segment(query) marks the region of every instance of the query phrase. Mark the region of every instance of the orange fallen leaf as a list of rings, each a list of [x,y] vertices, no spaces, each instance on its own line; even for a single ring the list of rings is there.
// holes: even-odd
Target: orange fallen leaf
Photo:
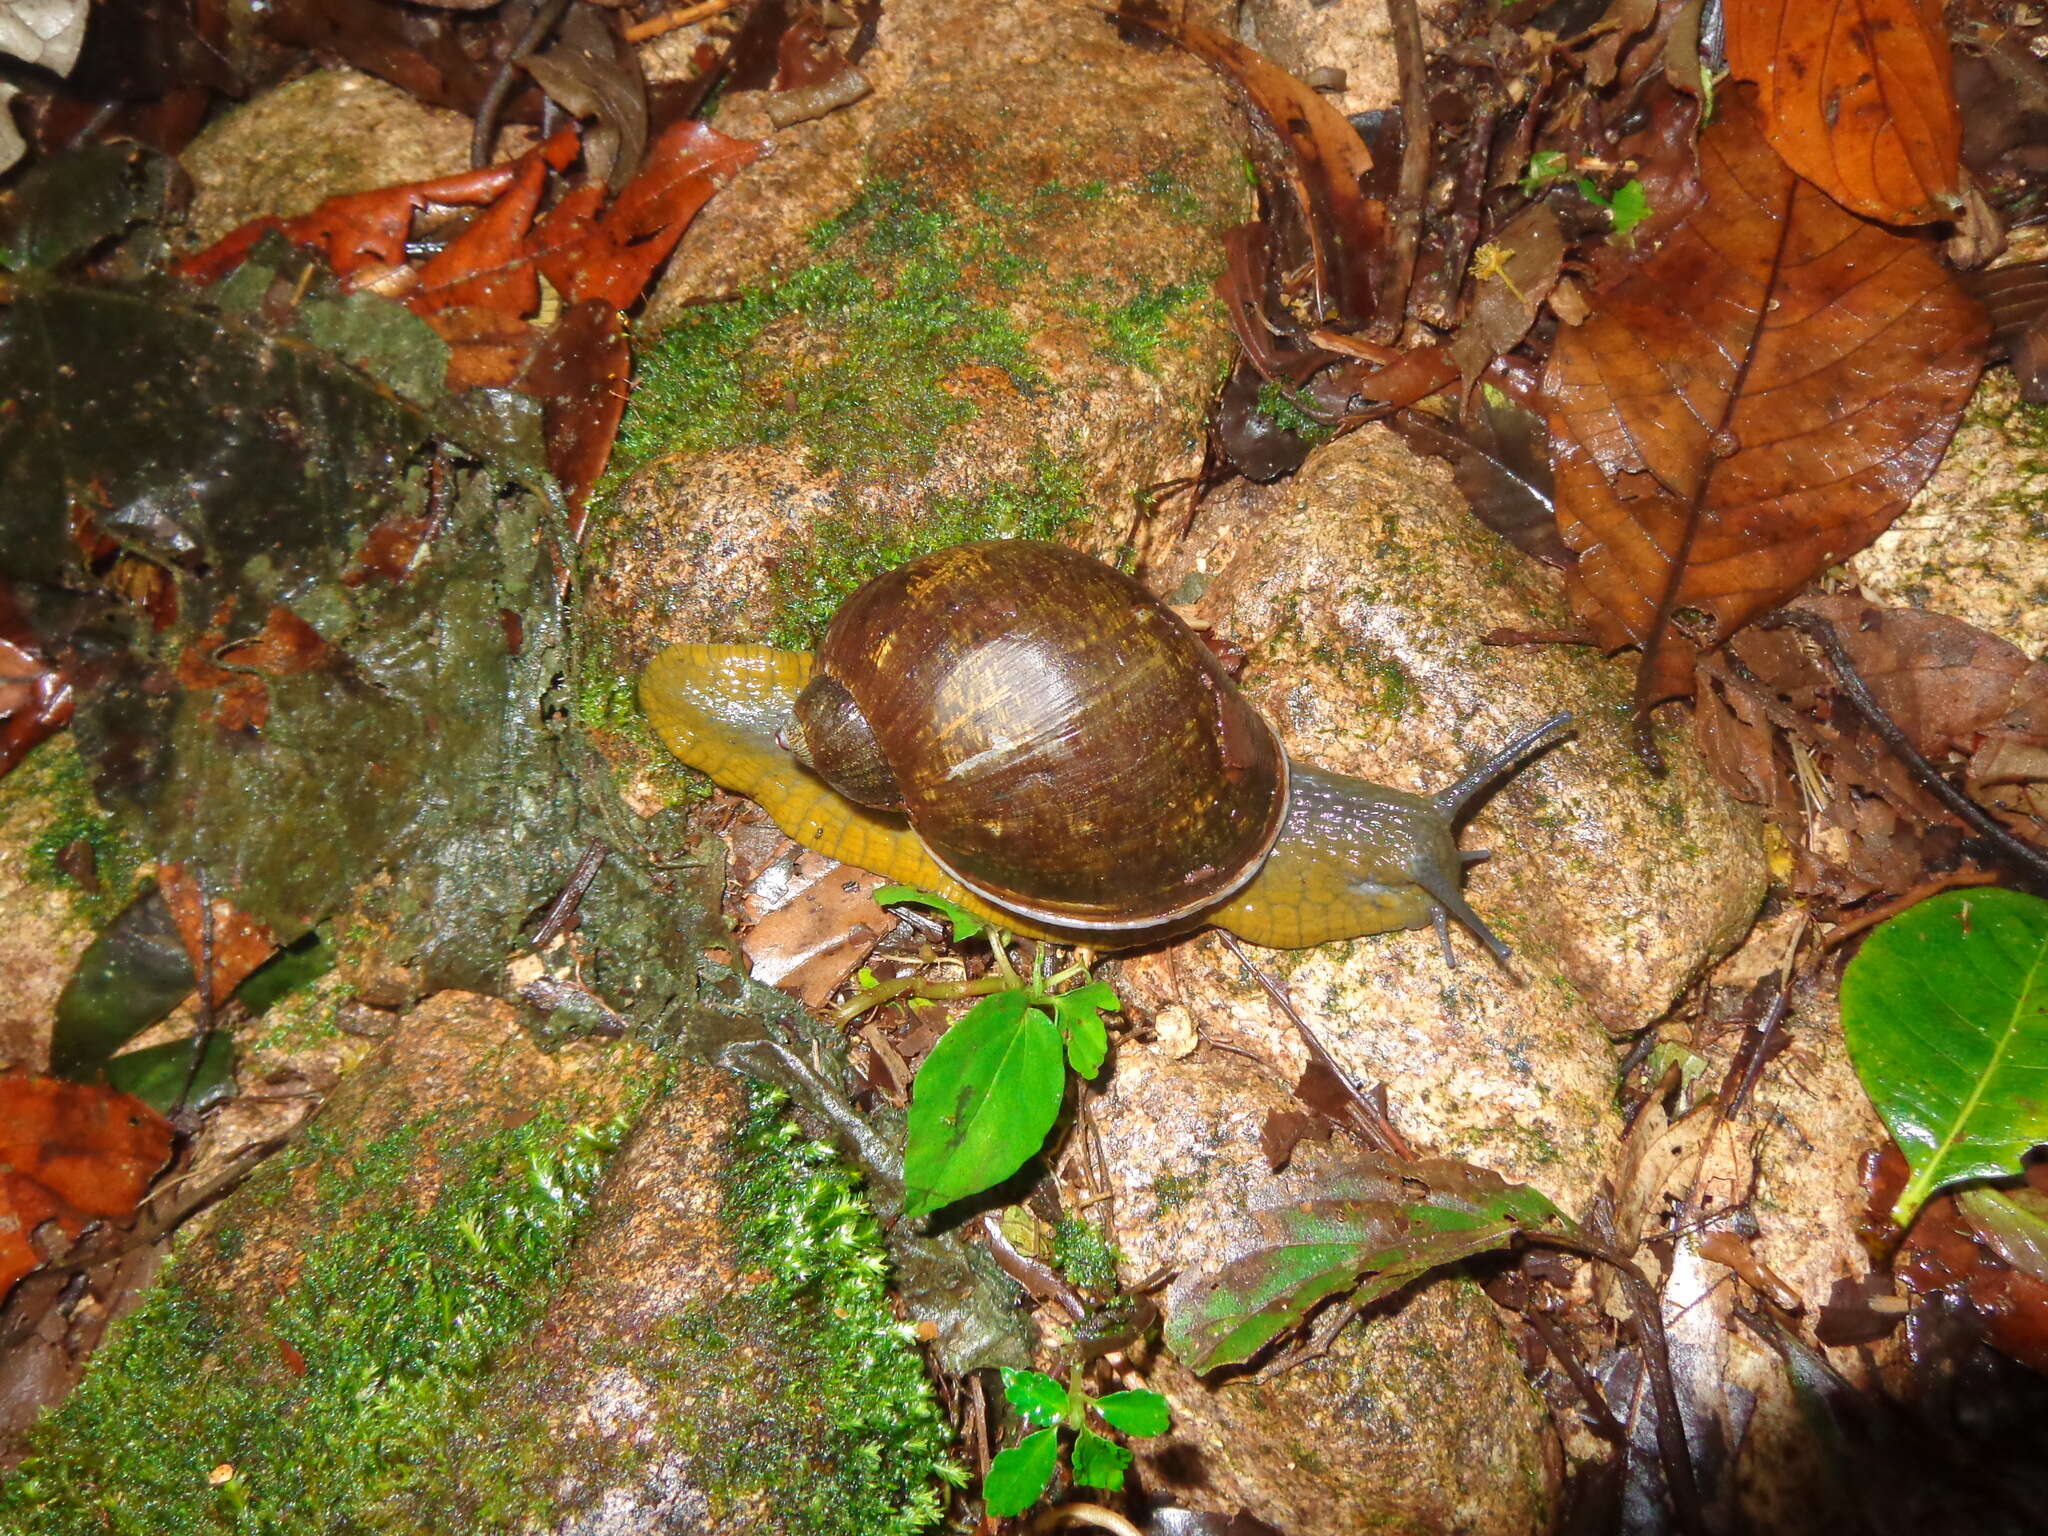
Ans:
[[[1914,224],[1949,218],[1958,203],[1962,132],[1941,0],[1726,0],[1726,55],[1733,76],[1756,83],[1769,141],[1789,165],[1851,210],[1891,224]]]
[[[1579,557],[1571,582],[1575,605],[1606,647],[1641,646],[1637,708],[1691,692],[1695,646],[1715,644],[1875,538],[1897,516],[1940,459],[1979,374],[1987,336],[1986,318],[1924,241],[1860,220],[1787,169],[1768,144],[1749,88],[1726,92],[1722,116],[1700,139],[1704,200],[1648,261],[1608,293],[1585,325],[1561,331],[1543,382],[1553,442],[1560,533]]]
[[[213,917],[211,940],[212,1001],[216,1006],[226,1001],[240,982],[277,952],[278,943],[270,929],[215,892],[212,899]],[[158,866],[157,885],[175,920],[196,977],[202,973],[207,939],[203,929],[198,882],[182,866],[166,864]]]
[[[140,1100],[103,1086],[8,1072],[0,1075],[0,1299],[23,1277],[45,1262],[34,1236],[50,1222],[68,1239],[77,1239],[91,1220],[121,1221],[129,1218],[171,1152],[170,1124]]]

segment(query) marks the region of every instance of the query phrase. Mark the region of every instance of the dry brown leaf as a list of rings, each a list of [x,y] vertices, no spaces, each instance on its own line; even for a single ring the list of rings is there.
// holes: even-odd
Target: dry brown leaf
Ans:
[[[1756,83],[1770,141],[1789,166],[1853,211],[1892,224],[1915,224],[1948,218],[1958,203],[1962,131],[1941,0],[1728,0],[1725,10],[1726,56],[1734,77]]]
[[[1938,462],[1979,372],[1988,328],[1981,310],[1937,261],[1931,244],[1861,221],[1790,172],[1765,142],[1751,92],[1736,90],[1699,144],[1705,198],[1656,254],[1610,292],[1587,324],[1561,332],[1545,377],[1562,535],[1580,557],[1573,581],[1574,602],[1606,647],[1641,646],[1638,708],[1690,692],[1694,643],[1717,643],[1883,532]]]
[[[1237,40],[1189,21],[1173,26],[1164,19],[1127,13],[1123,19],[1156,30],[1210,65],[1240,88],[1253,115],[1286,153],[1260,155],[1268,183],[1286,186],[1316,267],[1313,297],[1316,317],[1360,328],[1373,318],[1377,301],[1378,267],[1388,244],[1385,206],[1365,194],[1361,184],[1373,167],[1372,156],[1350,121],[1314,89]]]

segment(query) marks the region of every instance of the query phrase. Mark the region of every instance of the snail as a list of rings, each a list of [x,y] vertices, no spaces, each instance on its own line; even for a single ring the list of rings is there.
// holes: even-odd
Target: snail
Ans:
[[[1294,948],[1435,922],[1448,957],[1450,916],[1504,961],[1509,951],[1463,900],[1461,866],[1487,856],[1457,851],[1453,827],[1494,785],[1561,737],[1569,715],[1545,720],[1435,794],[1414,794],[1289,760],[1271,726],[1240,693],[1209,648],[1161,600],[1115,568],[1058,544],[994,540],[921,556],[866,583],[838,608],[815,655],[756,646],[673,645],[642,676],[641,699],[654,730],[674,754],[727,788],[757,800],[789,837],[821,854],[940,895],[1008,931],[1102,948],[1124,947],[1212,923],[1262,947]]]

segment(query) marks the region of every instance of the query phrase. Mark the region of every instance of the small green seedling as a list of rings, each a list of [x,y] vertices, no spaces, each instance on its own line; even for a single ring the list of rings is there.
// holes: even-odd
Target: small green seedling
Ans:
[[[1146,1390],[1120,1391],[1092,1399],[1083,1388],[1081,1367],[1075,1366],[1066,1385],[1037,1371],[1003,1368],[1006,1401],[1036,1430],[1017,1446],[996,1454],[984,1479],[983,1494],[987,1514],[998,1517],[1020,1514],[1043,1496],[1058,1466],[1060,1429],[1074,1431],[1070,1455],[1071,1477],[1080,1486],[1119,1490],[1133,1454],[1125,1447],[1087,1426],[1091,1410],[1109,1426],[1127,1436],[1144,1438],[1166,1433],[1171,1419],[1165,1397]]]
[[[897,996],[981,998],[937,1043],[916,1074],[907,1122],[904,1166],[905,1214],[914,1219],[994,1186],[1014,1173],[1042,1147],[1060,1111],[1067,1067],[1092,1081],[1107,1056],[1108,1034],[1101,1014],[1120,1010],[1121,1003],[1109,984],[1087,980],[1087,967],[1077,964],[1048,977],[1041,967],[1029,978],[1020,975],[1008,954],[1009,938],[945,899],[893,885],[875,893],[882,904],[913,901],[948,915],[957,941],[986,933],[995,968],[990,976],[961,982],[923,982],[911,977],[882,982],[863,974],[861,990],[833,1014],[842,1024]]]
[[[1562,151],[1542,150],[1531,155],[1519,186],[1526,196],[1534,197],[1546,185],[1568,175],[1567,155]]]
[[[1576,184],[1581,196],[1608,212],[1614,235],[1627,243],[1636,227],[1649,217],[1651,211],[1646,192],[1640,180],[1632,179],[1625,183],[1610,196],[1601,193],[1591,178],[1581,176]]]
[[[875,890],[873,898],[880,906],[887,907],[908,903],[932,908],[946,918],[951,926],[953,940],[957,943],[966,941],[984,932],[987,924],[970,912],[946,898],[920,891],[913,887],[900,884],[890,884]]]

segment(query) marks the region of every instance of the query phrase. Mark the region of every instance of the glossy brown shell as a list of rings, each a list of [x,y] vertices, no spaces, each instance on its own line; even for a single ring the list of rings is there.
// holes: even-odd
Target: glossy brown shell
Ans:
[[[853,694],[900,786],[905,813],[938,862],[965,885],[1020,914],[1076,928],[1126,929],[1171,922],[1222,901],[1251,878],[1273,846],[1286,816],[1287,765],[1272,728],[1240,695],[1209,649],[1145,588],[1107,565],[1060,546],[1024,540],[963,545],[914,560],[861,587],[837,612],[818,651],[818,668]]]

